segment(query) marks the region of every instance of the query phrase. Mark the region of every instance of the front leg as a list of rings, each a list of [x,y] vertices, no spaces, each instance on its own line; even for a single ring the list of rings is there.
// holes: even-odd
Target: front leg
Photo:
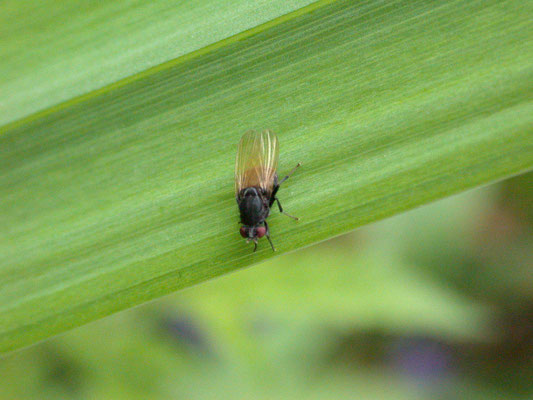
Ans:
[[[273,251],[275,252],[276,250],[271,240],[270,235],[268,224],[265,219],[264,223],[266,230],[266,236],[271,246]]]

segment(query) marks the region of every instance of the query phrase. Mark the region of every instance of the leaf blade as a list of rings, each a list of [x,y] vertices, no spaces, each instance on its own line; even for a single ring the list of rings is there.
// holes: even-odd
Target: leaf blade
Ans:
[[[533,165],[533,106],[530,96],[533,80],[530,47],[524,39],[531,24],[518,2],[429,4],[425,2],[359,5],[338,1],[261,28],[249,35],[219,43],[211,49],[166,64],[50,110],[0,128],[0,192],[0,211],[4,233],[0,242],[0,350],[10,350],[108,314],[273,256],[264,242],[255,256],[239,239],[237,210],[233,196],[233,163],[240,134],[251,128],[272,128],[280,135],[280,173],[300,160],[303,166],[279,193],[286,210],[303,218],[298,224],[274,214],[270,221],[274,241],[281,254],[353,229],[358,226],[463,190],[530,169]]]

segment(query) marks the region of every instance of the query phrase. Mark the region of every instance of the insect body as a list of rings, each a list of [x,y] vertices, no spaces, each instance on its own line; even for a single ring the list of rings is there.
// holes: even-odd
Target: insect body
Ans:
[[[277,136],[271,130],[265,130],[261,132],[249,131],[244,134],[240,141],[236,159],[235,174],[235,187],[236,199],[239,207],[241,223],[240,234],[249,241],[254,241],[254,253],[257,248],[257,240],[266,235],[273,250],[275,249],[270,237],[269,227],[266,221],[273,203],[277,202],[280,212],[294,219],[298,218],[285,213],[276,195],[281,184],[288,179],[300,164],[295,167],[292,171],[279,182],[276,172],[279,154],[279,148]]]

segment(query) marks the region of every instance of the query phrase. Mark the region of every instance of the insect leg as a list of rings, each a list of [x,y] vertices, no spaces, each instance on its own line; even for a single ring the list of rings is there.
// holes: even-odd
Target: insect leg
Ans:
[[[280,202],[278,198],[276,196],[275,201],[277,202],[280,213],[281,213],[293,219],[298,220],[299,220],[299,217],[296,217],[289,214],[283,211],[283,209]]]
[[[279,186],[291,176],[292,176],[297,169],[302,164],[298,163],[291,171],[291,172],[287,175],[279,182],[277,186]]]
[[[254,248],[253,252],[256,252],[257,248],[257,241],[254,241]]]
[[[296,170],[301,164],[302,163],[298,163],[289,174],[284,177],[281,181],[277,182],[277,177],[275,177],[275,180],[273,190],[270,197],[270,202],[269,206],[272,206],[273,203],[278,190],[279,190],[281,184],[289,178]],[[279,206],[279,202],[278,200],[278,204]],[[281,209],[280,210],[282,213]]]
[[[264,221],[264,224],[266,228],[266,236],[271,246],[273,251],[277,251],[276,250],[271,240],[270,235],[269,229],[268,225],[266,221]]]

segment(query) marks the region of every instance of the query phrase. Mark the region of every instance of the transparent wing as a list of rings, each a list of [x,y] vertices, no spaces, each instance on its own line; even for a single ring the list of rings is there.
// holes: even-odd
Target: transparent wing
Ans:
[[[271,193],[273,189],[279,154],[278,150],[279,148],[277,136],[270,130],[265,130],[261,132],[253,131],[249,131],[244,134],[240,141],[236,158],[235,173],[235,188],[237,196],[241,189],[249,187],[262,187],[267,193]]]

